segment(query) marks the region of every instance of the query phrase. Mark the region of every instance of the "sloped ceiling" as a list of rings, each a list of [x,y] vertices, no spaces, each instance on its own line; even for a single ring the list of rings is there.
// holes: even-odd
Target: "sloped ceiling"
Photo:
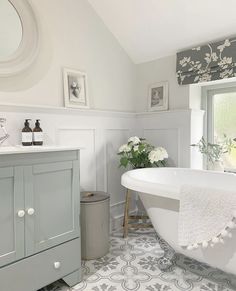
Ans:
[[[218,40],[225,37],[236,35],[236,0],[88,0],[97,13],[102,19],[108,28],[113,34],[131,58],[136,63],[141,63],[174,54],[179,50],[214,40]]]

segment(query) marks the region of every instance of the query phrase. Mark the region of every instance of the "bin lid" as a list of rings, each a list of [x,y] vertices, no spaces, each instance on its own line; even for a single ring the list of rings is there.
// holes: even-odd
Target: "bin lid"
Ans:
[[[105,193],[107,192],[97,191],[83,191],[85,192],[81,192],[81,197],[80,202],[83,203],[89,203],[102,201],[110,198],[109,194]]]

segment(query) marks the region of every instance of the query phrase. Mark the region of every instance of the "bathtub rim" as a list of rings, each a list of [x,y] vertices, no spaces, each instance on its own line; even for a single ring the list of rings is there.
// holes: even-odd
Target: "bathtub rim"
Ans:
[[[232,173],[220,172],[215,171],[196,169],[176,167],[164,167],[162,168],[150,168],[136,169],[130,170],[124,173],[121,177],[121,184],[125,187],[131,190],[139,192],[140,194],[143,193],[149,194],[162,197],[169,198],[177,200],[180,200],[180,192],[181,186],[177,185],[164,184],[155,182],[148,181],[144,181],[146,180],[135,177],[134,177],[133,173],[137,171],[137,172],[146,171],[159,171],[163,170],[172,171],[201,172],[205,172],[206,174],[223,175],[229,175],[231,176],[236,174]]]

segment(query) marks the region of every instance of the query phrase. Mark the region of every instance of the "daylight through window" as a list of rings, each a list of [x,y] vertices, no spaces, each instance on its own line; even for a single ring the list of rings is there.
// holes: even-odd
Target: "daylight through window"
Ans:
[[[212,120],[213,124],[212,128],[214,136],[213,137],[216,143],[224,137],[224,134],[231,138],[236,138],[236,91],[232,92],[222,93],[217,93],[212,96]],[[236,149],[232,149],[231,153],[223,156],[222,159],[223,159],[225,168],[236,168]]]

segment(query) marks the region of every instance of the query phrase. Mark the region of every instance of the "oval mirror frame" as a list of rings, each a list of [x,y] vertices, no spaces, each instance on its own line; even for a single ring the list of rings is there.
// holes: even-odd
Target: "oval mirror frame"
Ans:
[[[28,0],[8,0],[13,6],[16,10],[20,18],[22,26],[22,39],[20,44],[17,50],[11,55],[3,59],[0,59],[0,77],[9,77],[18,74],[23,71],[27,69],[34,61],[37,56],[39,48],[39,33],[37,21],[36,16],[31,5]]]

